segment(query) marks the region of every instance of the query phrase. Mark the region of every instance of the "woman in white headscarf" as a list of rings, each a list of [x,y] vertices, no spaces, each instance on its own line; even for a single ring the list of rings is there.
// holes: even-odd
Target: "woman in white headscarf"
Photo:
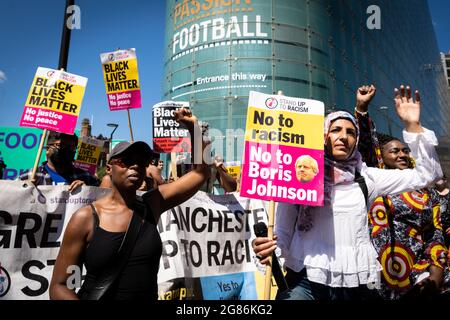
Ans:
[[[395,89],[396,112],[405,125],[403,135],[418,163],[414,169],[400,170],[383,170],[375,168],[369,168],[362,162],[360,154],[357,149],[359,132],[355,118],[346,111],[333,112],[326,117],[324,129],[325,145],[325,205],[321,207],[300,206],[287,203],[280,203],[277,209],[274,241],[263,237],[256,238],[253,242],[253,250],[261,263],[266,264],[269,256],[278,246],[285,261],[284,266],[287,271],[286,279],[289,286],[288,291],[278,293],[277,299],[316,300],[356,300],[377,298],[376,290],[369,290],[379,287],[381,266],[377,259],[377,254],[370,241],[367,217],[367,208],[378,195],[394,194],[425,187],[439,177],[442,173],[434,148],[437,144],[437,140],[433,132],[422,127],[420,123],[420,101],[412,99],[410,91]]]

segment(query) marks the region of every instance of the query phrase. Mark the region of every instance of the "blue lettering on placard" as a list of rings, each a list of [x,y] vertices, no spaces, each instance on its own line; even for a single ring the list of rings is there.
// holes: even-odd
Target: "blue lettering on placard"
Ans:
[[[22,144],[25,149],[31,149],[35,147],[38,141],[40,141],[40,137],[39,140],[36,135],[32,133],[27,133],[29,134],[24,135],[22,139]],[[31,144],[30,142],[31,139]]]
[[[4,174],[3,179],[8,180],[14,180],[20,176],[21,175],[30,171],[30,168],[22,169],[18,170],[13,168],[6,168],[4,172]]]
[[[5,132],[0,132],[0,143],[4,142],[6,147],[10,149],[14,149],[20,146],[21,146],[26,149],[31,149],[35,147],[40,139],[41,139],[41,135],[40,134],[39,139],[36,134],[30,133],[25,134],[22,138],[19,134],[14,132],[8,133],[5,137]]]

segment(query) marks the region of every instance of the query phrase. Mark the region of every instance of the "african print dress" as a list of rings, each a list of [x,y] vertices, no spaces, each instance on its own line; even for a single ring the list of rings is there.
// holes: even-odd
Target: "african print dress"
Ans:
[[[407,192],[394,196],[378,197],[370,208],[369,215],[369,227],[373,244],[379,255],[379,260],[383,267],[380,294],[386,299],[398,299],[402,296],[418,282],[427,276],[429,266],[434,265],[444,269],[447,265],[447,250],[445,246],[440,214],[439,196],[435,190],[423,189],[419,191]]]
[[[447,195],[439,197],[440,201],[441,211],[441,220],[444,234],[445,244],[448,250],[450,243],[450,236],[445,234],[446,230],[450,227],[450,192]],[[444,274],[444,278],[443,291],[448,298],[450,295],[450,249],[447,255],[447,267]]]

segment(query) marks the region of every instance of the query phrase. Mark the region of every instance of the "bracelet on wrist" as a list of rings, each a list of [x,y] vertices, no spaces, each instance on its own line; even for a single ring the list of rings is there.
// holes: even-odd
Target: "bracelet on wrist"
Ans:
[[[363,116],[367,116],[368,112],[367,110],[366,112],[360,111],[356,108],[358,107],[355,107],[355,111],[359,114]]]

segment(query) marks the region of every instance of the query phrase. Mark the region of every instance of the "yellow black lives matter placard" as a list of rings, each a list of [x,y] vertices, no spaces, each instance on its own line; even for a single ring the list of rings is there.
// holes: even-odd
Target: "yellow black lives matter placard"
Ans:
[[[133,48],[125,50],[119,50],[112,52],[103,53],[100,55],[101,59],[105,85],[108,99],[108,104],[111,111],[135,108],[141,108],[141,96],[138,71],[136,52],[137,51]]]
[[[20,126],[39,128],[70,134],[74,133],[82,102],[87,82],[87,78],[59,70],[39,67],[34,78],[26,101],[25,106],[20,123]]]

